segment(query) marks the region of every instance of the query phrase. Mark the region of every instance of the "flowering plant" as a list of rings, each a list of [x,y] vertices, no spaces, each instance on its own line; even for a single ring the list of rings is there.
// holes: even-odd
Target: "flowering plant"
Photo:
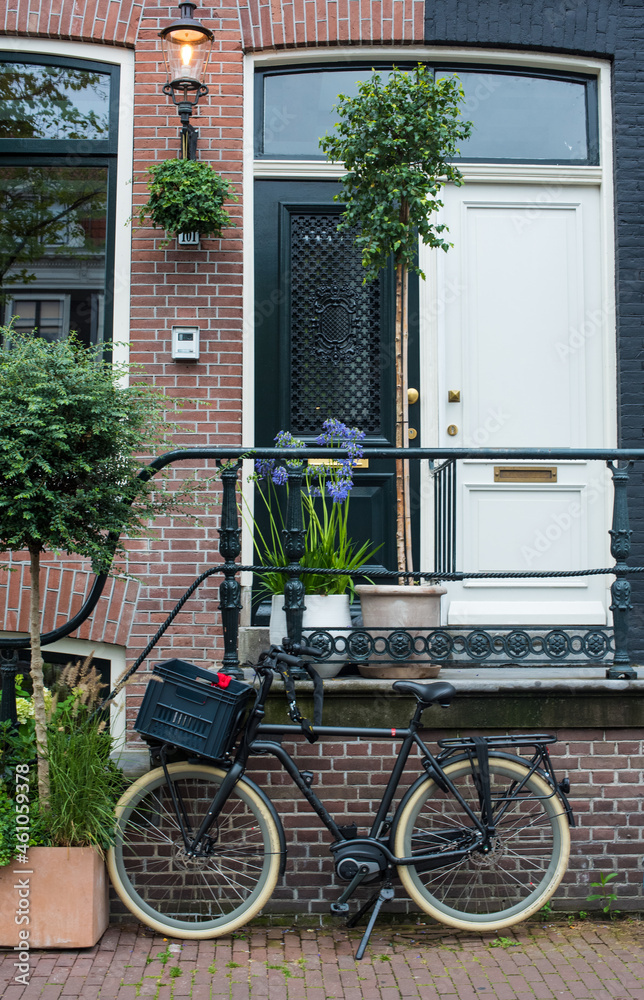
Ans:
[[[124,788],[124,779],[117,765],[111,758],[115,743],[108,731],[105,719],[92,713],[101,700],[104,685],[89,655],[82,663],[72,663],[63,669],[52,693],[45,689],[45,703],[47,711],[47,755],[51,777],[48,808],[42,808],[34,767],[36,743],[33,696],[23,685],[21,674],[16,677],[17,731],[7,722],[0,724],[0,868],[25,852],[25,847],[37,845],[66,846],[94,846],[103,850],[113,843],[114,807]],[[17,821],[18,809],[24,814],[25,794],[29,797],[29,843],[19,841],[16,834],[20,827]],[[28,791],[17,794],[17,785],[20,781]],[[29,777],[18,778],[18,773]]]
[[[363,432],[332,418],[326,421],[314,444],[339,447],[349,451],[349,457],[335,461],[307,465],[302,500],[305,533],[305,551],[300,564],[322,570],[346,570],[346,573],[302,573],[302,581],[307,593],[327,595],[353,593],[354,586],[351,574],[366,564],[378,549],[368,541],[357,547],[348,535],[349,496],[353,485],[353,469],[362,455]],[[273,460],[260,459],[255,462],[255,472],[252,477],[259,485],[258,493],[267,514],[268,528],[263,532],[253,518],[255,550],[262,565],[285,566],[288,562],[283,541],[285,525],[284,512],[277,487],[288,486],[288,466],[300,463],[287,460],[286,467]],[[273,594],[283,594],[287,577],[286,573],[268,572],[262,575],[262,591]],[[286,448],[305,448],[305,443],[282,430],[275,438],[276,446]]]

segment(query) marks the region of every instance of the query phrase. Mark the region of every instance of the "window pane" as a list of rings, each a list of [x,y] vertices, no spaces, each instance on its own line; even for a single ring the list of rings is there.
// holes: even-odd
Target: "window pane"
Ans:
[[[63,66],[26,63],[0,62],[0,138],[77,140],[82,139],[99,140],[108,138],[109,124],[110,75]]]
[[[312,158],[325,158],[319,147],[319,139],[332,129],[337,119],[333,109],[340,93],[350,96],[357,94],[357,82],[371,77],[371,69],[357,70],[339,70],[271,75],[264,78],[263,152],[265,156],[292,156]]]
[[[0,168],[0,295],[8,306],[8,315],[19,315],[21,328],[37,328],[48,338],[67,334],[70,329],[76,330],[85,343],[94,342],[102,333],[105,280],[105,224],[107,200],[107,167],[9,166]]]
[[[474,130],[470,139],[461,145],[461,157],[467,159],[565,163],[590,161],[587,121],[587,82],[582,81],[513,75],[509,73],[461,71],[454,69],[437,71],[437,78],[456,74],[462,83],[466,99],[462,109],[462,117],[473,122]],[[357,94],[357,81],[369,78],[372,69],[365,68],[357,70],[331,69],[312,72],[267,74],[264,78],[263,144],[258,151],[259,155],[323,159],[318,139],[330,131],[337,119],[332,109],[341,93],[351,96]],[[389,69],[380,71],[386,76]]]
[[[472,136],[460,146],[461,157],[488,160],[512,160],[569,162],[588,159],[586,104],[586,83],[580,82],[492,73],[462,72],[455,71],[437,73],[437,78],[457,73],[467,98],[462,106],[463,117],[474,124]]]

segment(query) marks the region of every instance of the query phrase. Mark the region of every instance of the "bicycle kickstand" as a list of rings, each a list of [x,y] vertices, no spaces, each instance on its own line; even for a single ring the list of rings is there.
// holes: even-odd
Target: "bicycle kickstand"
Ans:
[[[347,921],[347,926],[351,927],[355,926],[362,916],[366,913],[373,907],[373,910],[356,954],[356,960],[361,960],[363,957],[379,912],[383,903],[394,898],[394,891],[391,882],[386,881],[377,894],[376,893],[364,904],[358,912]]]

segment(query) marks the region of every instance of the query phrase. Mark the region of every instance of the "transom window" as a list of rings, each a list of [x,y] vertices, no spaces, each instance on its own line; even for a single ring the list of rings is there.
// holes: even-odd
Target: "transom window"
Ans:
[[[0,52],[0,299],[2,320],[13,320],[17,329],[35,329],[49,340],[65,337],[74,329],[85,344],[97,343],[111,336],[114,222],[113,217],[116,175],[119,68],[110,64],[51,58],[43,55],[16,55]]]
[[[474,125],[471,138],[461,145],[460,160],[467,162],[502,162],[585,165],[598,163],[598,140],[596,78],[588,76],[455,66],[435,66],[436,77],[457,74],[466,94],[461,114]],[[265,70],[257,74],[256,154],[259,158],[324,159],[318,140],[333,129],[336,118],[333,108],[340,94],[356,95],[359,81],[367,79],[374,68],[385,76],[391,68],[390,64],[347,68],[322,67],[296,70]],[[400,69],[413,69],[409,64],[400,64]]]

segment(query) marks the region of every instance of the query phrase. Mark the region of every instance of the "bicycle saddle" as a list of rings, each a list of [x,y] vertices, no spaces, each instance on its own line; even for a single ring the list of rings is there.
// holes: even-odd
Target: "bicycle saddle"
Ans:
[[[448,707],[457,690],[447,682],[421,683],[412,681],[400,680],[393,683],[393,689],[402,694],[412,695],[425,707],[437,703],[444,707]]]

